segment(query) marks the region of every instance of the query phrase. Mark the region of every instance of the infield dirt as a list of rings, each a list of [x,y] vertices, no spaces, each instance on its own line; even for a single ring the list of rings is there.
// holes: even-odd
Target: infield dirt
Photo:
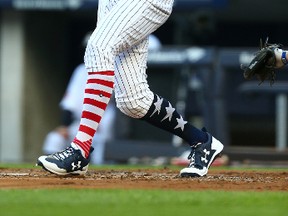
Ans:
[[[113,188],[114,189],[158,189],[185,190],[215,190],[238,191],[288,191],[288,171],[244,171],[210,170],[209,174],[205,177],[197,178],[180,178],[177,170],[173,170],[166,168],[153,169],[125,170],[90,169],[85,176],[70,176],[60,177],[37,168],[26,169],[6,168],[0,168],[0,188],[4,189],[13,188],[80,188],[103,189]]]

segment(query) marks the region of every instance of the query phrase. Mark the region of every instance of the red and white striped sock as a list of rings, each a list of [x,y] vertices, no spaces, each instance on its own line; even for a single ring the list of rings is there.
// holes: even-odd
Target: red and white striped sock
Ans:
[[[82,114],[79,128],[75,138],[72,142],[72,146],[80,148],[84,157],[88,158],[93,137],[97,129],[99,124],[102,117],[113,92],[114,78],[114,71],[103,71],[101,72],[88,72],[88,76],[86,85],[85,89],[83,105]]]

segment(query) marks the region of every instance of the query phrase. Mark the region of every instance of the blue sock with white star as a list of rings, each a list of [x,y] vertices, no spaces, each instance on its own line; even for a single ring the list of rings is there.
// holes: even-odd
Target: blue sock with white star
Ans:
[[[177,112],[175,108],[173,108],[170,102],[165,99],[158,96],[158,95],[154,94],[154,98],[153,102],[146,115],[141,119],[155,126],[171,133],[180,137],[191,145],[194,145],[200,142],[202,143],[206,142],[208,138],[207,133],[203,131],[198,129],[183,119],[183,117]]]

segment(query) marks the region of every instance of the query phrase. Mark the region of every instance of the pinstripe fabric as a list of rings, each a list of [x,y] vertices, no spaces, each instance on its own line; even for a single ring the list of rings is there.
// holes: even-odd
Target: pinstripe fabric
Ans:
[[[117,73],[115,75],[115,94],[117,106],[122,112],[131,117],[136,118],[140,118],[144,116],[147,112],[152,103],[154,96],[153,92],[149,88],[147,81],[146,68],[147,55],[147,51],[148,41],[146,40],[134,48],[133,51],[123,53],[117,57],[116,62],[116,69]],[[137,72],[135,75],[135,70]]]
[[[93,33],[89,41],[85,55],[85,63],[88,71],[115,70],[115,94],[117,107],[124,113],[129,116],[135,118],[141,118],[146,114],[153,100],[153,94],[150,90],[147,81],[146,69],[148,48],[148,35],[153,32],[167,20],[172,10],[173,0],[137,0],[117,0],[103,1],[99,0],[97,29]]]
[[[124,113],[134,118],[141,118],[147,113],[153,101],[154,95],[149,88],[147,81],[146,69],[148,48],[148,36],[164,23],[168,18],[172,10],[173,0],[99,0],[97,27],[92,34],[87,45],[84,58],[85,66],[89,74],[85,93],[83,109],[79,130],[73,142],[80,147],[85,152],[85,156],[88,156],[93,137],[111,96],[112,92],[114,77],[107,72],[115,72],[115,94],[117,107]],[[104,92],[99,94],[99,90]]]

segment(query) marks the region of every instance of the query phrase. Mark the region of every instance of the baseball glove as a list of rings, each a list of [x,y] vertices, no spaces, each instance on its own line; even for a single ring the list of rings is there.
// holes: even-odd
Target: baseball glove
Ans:
[[[247,65],[241,65],[241,69],[244,70],[244,78],[248,80],[254,77],[255,75],[260,81],[260,85],[263,81],[267,80],[271,80],[270,81],[271,86],[274,83],[275,79],[275,74],[276,58],[274,50],[278,48],[281,48],[283,46],[280,44],[269,44],[268,41],[268,36],[264,44],[263,43],[261,38],[260,41],[260,50],[255,53],[253,58],[251,62]]]

